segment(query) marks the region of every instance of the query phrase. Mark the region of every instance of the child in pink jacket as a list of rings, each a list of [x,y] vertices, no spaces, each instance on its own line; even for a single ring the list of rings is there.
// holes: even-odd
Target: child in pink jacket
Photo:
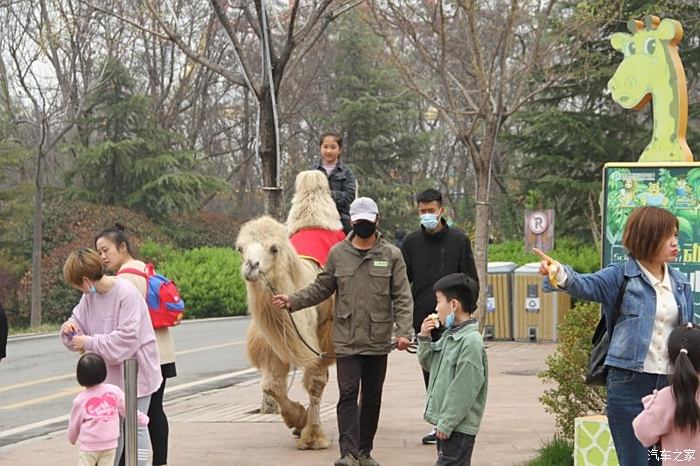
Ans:
[[[669,359],[672,366],[669,378],[669,386],[655,392],[641,399],[645,409],[632,421],[635,435],[644,446],[649,447],[649,455],[660,460],[665,465],[678,464],[700,466],[700,327],[691,323],[673,329],[667,343]]]
[[[71,444],[79,443],[80,450],[78,466],[113,466],[115,462],[116,451],[120,432],[120,417],[124,417],[125,405],[124,392],[118,387],[111,384],[104,383],[107,373],[106,364],[102,357],[95,353],[87,352],[80,357],[77,367],[77,377],[79,384],[86,388],[73,401],[68,430],[68,438]],[[148,425],[148,417],[139,411],[137,411],[138,424],[144,426]]]

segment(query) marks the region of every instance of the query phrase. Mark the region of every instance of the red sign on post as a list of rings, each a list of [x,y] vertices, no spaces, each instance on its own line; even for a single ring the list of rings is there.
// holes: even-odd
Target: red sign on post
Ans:
[[[525,251],[531,251],[534,246],[545,252],[550,251],[554,246],[554,209],[543,209],[545,210],[525,211],[524,237]]]

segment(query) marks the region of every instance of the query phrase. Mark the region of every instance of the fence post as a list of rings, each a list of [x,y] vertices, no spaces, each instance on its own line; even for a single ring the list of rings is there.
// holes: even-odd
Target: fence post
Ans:
[[[125,390],[125,429],[124,433],[125,439],[124,446],[125,466],[137,466],[138,462],[137,449],[138,442],[137,437],[137,383],[138,365],[136,359],[127,359],[124,364]]]

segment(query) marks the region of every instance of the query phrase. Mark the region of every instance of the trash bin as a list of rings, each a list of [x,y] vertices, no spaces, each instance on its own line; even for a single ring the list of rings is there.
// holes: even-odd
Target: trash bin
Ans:
[[[513,322],[512,318],[513,310],[512,304],[513,290],[513,272],[517,268],[517,264],[510,262],[488,262],[487,267],[488,276],[487,285],[487,303],[485,315],[483,319],[484,325],[484,338],[492,340],[513,340]]]
[[[560,319],[571,308],[571,299],[568,294],[561,292],[544,293],[542,286],[543,277],[539,273],[540,262],[526,264],[514,271],[515,286],[513,304],[513,318],[514,340],[519,341],[557,341],[557,331],[556,327]]]

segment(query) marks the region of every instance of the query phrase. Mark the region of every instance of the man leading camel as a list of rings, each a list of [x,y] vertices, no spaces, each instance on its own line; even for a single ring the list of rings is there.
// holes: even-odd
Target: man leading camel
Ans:
[[[317,304],[337,292],[335,301],[333,338],[337,361],[337,378],[340,393],[337,408],[340,456],[334,466],[379,466],[370,455],[379,419],[382,391],[387,365],[387,354],[392,350],[391,339],[393,323],[398,324],[396,347],[402,351],[409,346],[413,304],[404,261],[399,249],[385,240],[377,230],[380,215],[376,204],[371,198],[358,198],[350,205],[351,232],[346,239],[331,248],[325,269],[318,274],[315,282],[290,296],[281,294],[273,297],[273,303],[292,312]],[[358,396],[361,389],[360,405],[358,414]]]

